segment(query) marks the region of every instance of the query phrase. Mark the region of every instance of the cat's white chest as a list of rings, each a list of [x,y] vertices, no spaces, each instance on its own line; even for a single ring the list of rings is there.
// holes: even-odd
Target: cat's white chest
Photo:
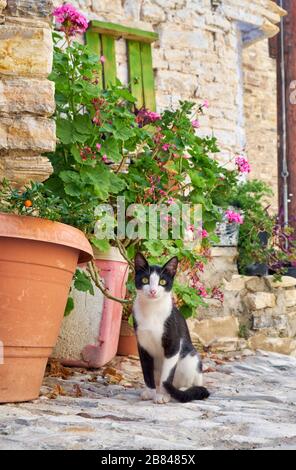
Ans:
[[[160,302],[141,302],[138,298],[136,301],[134,307],[134,314],[137,324],[137,336],[140,346],[148,352],[155,359],[159,358],[159,359],[163,358],[164,354],[162,343],[162,339],[164,331],[165,322],[171,312],[172,306],[171,298],[167,298]]]

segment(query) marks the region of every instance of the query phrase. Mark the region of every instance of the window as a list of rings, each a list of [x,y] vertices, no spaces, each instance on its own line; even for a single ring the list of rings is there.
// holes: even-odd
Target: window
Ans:
[[[117,73],[116,68],[116,52],[115,41],[122,38],[127,42],[128,66],[129,81],[132,94],[137,98],[137,108],[145,107],[153,111],[156,109],[155,96],[154,77],[152,61],[152,51],[151,44],[158,39],[158,34],[151,32],[130,28],[116,24],[97,21],[92,21],[89,29],[86,34],[86,39],[92,51],[106,59],[101,68],[101,75],[100,79],[103,87],[107,87],[110,84],[115,83]]]

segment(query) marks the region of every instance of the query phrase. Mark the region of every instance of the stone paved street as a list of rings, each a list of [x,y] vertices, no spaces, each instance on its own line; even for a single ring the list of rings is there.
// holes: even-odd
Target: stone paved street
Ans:
[[[259,353],[235,361],[215,361],[207,358],[205,365],[209,372],[205,374],[205,382],[212,393],[210,400],[185,404],[171,403],[167,405],[157,405],[139,400],[139,381],[141,377],[138,361],[117,359],[111,366],[101,371],[70,371],[53,364],[42,389],[42,397],[31,403],[0,405],[0,449],[162,449],[267,449],[296,449],[296,358],[269,353]]]

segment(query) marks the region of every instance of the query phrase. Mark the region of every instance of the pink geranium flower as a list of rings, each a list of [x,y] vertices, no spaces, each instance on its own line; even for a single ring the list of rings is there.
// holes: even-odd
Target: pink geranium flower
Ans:
[[[203,239],[207,238],[209,235],[207,231],[208,230],[203,229],[199,229],[197,233],[198,233],[198,237],[199,236]]]
[[[168,205],[172,205],[175,204],[175,199],[171,197],[169,199],[168,197],[167,203]]]
[[[229,223],[232,223],[243,224],[244,220],[242,215],[239,213],[231,210],[227,210],[225,213],[226,216]]]
[[[193,120],[191,124],[192,124],[193,128],[199,128],[200,126],[200,124],[198,120]]]
[[[208,237],[209,235],[207,231],[208,230],[202,229],[201,235],[203,239]]]
[[[76,34],[83,34],[87,30],[88,26],[88,22],[85,16],[81,13],[71,4],[68,3],[56,8],[53,12],[53,16],[55,16],[57,23],[61,24],[61,30],[65,32],[69,36],[73,36]]]
[[[106,59],[104,55],[103,54],[100,58],[101,65],[102,63],[103,65],[106,61]]]
[[[136,122],[140,125],[138,126],[142,127],[148,124],[153,123],[161,119],[161,115],[155,112],[149,110],[145,108],[143,108],[138,111],[136,118]],[[161,128],[157,128],[157,134],[155,135],[159,136],[160,140],[163,136],[160,134]]]
[[[239,156],[237,156],[235,160],[235,162],[240,173],[250,173],[251,169],[250,165],[248,161],[245,157]]]
[[[203,107],[208,109],[209,107],[209,102],[206,98],[206,100],[204,100],[203,105]]]
[[[164,151],[168,151],[170,147],[170,144],[164,144],[162,147],[162,148]]]
[[[194,285],[194,286],[196,290],[197,290],[199,295],[203,298],[206,298],[208,295],[206,288],[203,283],[199,282]]]

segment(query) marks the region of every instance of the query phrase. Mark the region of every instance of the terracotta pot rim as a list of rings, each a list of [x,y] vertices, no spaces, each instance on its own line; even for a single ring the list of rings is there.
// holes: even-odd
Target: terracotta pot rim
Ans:
[[[68,225],[58,222],[31,216],[24,216],[12,214],[0,213],[0,237],[23,239],[48,243],[66,246],[77,249],[80,253],[78,263],[85,263],[93,259],[93,251],[91,246],[83,232],[78,229]]]

